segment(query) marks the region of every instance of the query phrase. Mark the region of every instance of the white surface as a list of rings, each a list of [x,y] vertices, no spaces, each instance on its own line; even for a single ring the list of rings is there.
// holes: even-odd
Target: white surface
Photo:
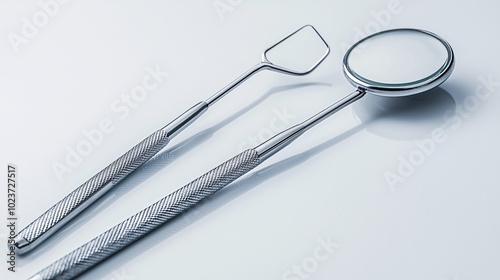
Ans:
[[[211,108],[207,114],[172,141],[169,148],[208,128],[207,135],[145,165],[82,216],[33,253],[17,259],[17,273],[8,272],[5,261],[0,270],[3,279],[25,279],[88,240],[236,154],[284,128],[302,120],[353,90],[341,73],[341,61],[346,48],[365,35],[383,28],[411,27],[427,29],[446,38],[456,51],[457,65],[451,78],[437,90],[422,96],[397,100],[367,97],[304,134],[301,138],[251,173],[261,179],[236,182],[212,198],[80,277],[84,279],[307,279],[423,279],[438,280],[499,279],[500,180],[498,176],[500,129],[498,125],[500,79],[497,1],[485,1],[263,1],[72,1],[64,5],[15,52],[8,38],[10,32],[21,34],[24,16],[30,19],[42,9],[36,1],[5,1],[0,10],[1,58],[0,77],[2,186],[6,186],[6,163],[14,163],[18,169],[18,225],[24,227],[57,201],[153,131],[161,127],[195,103],[204,100],[259,61],[261,51],[305,23],[313,24],[332,47],[332,53],[317,70],[307,77],[290,77],[268,72],[259,73]],[[52,166],[57,162],[63,164],[69,148],[74,149],[86,139],[81,131],[97,129],[102,121],[112,126],[100,142],[59,180]],[[161,82],[130,109],[125,100],[155,67],[169,76],[157,77]],[[391,187],[384,177],[389,171],[397,175],[399,166],[410,158],[418,165],[402,172],[408,176]],[[213,3],[226,3],[227,10],[217,13]],[[335,244],[327,251],[321,246],[329,239]],[[1,236],[4,243],[8,232],[2,226]],[[241,110],[258,99],[257,103],[246,111]],[[6,213],[5,194],[0,207]],[[300,275],[291,269],[304,266]],[[303,85],[277,91],[288,85]]]

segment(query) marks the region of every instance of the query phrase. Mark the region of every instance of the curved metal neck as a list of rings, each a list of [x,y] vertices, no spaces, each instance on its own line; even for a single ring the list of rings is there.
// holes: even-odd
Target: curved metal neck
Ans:
[[[308,130],[317,124],[350,104],[359,99],[365,95],[366,91],[359,89],[348,95],[330,106],[326,108],[310,118],[306,120],[302,123],[304,131]]]
[[[208,105],[209,107],[219,100],[236,87],[245,81],[253,75],[258,72],[268,67],[269,67],[269,63],[263,62],[261,62],[250,69],[232,82],[223,88],[208,99],[205,101]]]
[[[266,159],[285,147],[296,139],[306,131],[325,119],[357,100],[364,96],[366,92],[362,89],[358,89],[315,115],[301,123],[298,124],[276,135],[254,149],[258,152],[260,160],[264,160]]]

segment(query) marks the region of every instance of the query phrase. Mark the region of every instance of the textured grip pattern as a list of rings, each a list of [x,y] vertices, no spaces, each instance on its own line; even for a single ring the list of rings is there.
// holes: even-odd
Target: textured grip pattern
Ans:
[[[159,130],[146,138],[123,155],[91,178],[57,203],[39,217],[25,228],[18,234],[31,243],[35,241],[57,224],[61,225],[68,221],[67,217],[71,213],[83,210],[78,208],[86,201],[96,193],[102,189],[102,187],[109,183],[115,184],[119,182],[129,174],[157,153],[168,144],[169,139],[166,131]]]
[[[156,228],[208,196],[224,187],[258,165],[260,161],[256,151],[251,149],[245,151],[215,168],[188,184],[172,193],[138,213],[105,232],[42,270],[36,275],[43,279],[71,279],[107,258]]]

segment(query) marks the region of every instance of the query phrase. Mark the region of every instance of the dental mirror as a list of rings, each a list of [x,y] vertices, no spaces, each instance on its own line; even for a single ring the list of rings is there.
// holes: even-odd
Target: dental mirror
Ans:
[[[350,104],[364,96],[367,92],[376,95],[390,97],[407,96],[425,92],[438,86],[445,81],[451,74],[455,64],[453,50],[447,41],[435,34],[424,30],[406,28],[388,30],[376,33],[361,40],[354,44],[346,53],[343,60],[343,72],[350,83],[355,86],[357,90],[303,122],[292,127],[282,132],[255,148],[261,160],[266,159],[289,144],[303,133],[318,123]]]
[[[378,95],[392,97],[411,95],[427,91],[439,85],[449,77],[454,67],[454,55],[451,46],[442,38],[430,32],[417,29],[393,29],[374,34],[358,42],[349,49],[344,57],[343,64],[344,73],[350,83],[362,90]]]
[[[260,145],[244,151],[127,219],[43,269],[30,279],[59,279],[61,275],[65,280],[74,277],[111,256],[212,194],[216,192],[251,170],[292,142],[309,129],[331,115],[364,96],[366,92],[391,97],[412,95],[429,90],[443,83],[451,74],[454,64],[454,56],[450,45],[443,39],[432,33],[416,29],[396,29],[377,33],[362,40],[350,48],[344,58],[344,72],[347,78],[358,89],[310,118],[276,135]],[[267,67],[274,67],[267,59],[271,57],[270,52],[263,59]],[[273,69],[281,72],[290,73],[287,67]],[[315,68],[314,64],[310,69],[305,68],[305,73]]]

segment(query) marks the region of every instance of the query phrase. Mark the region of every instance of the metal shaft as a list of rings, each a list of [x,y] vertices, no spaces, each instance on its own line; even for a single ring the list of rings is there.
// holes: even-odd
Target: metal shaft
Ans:
[[[315,115],[301,123],[298,124],[276,135],[255,148],[258,153],[262,161],[273,155],[291,143],[306,131],[338,111],[364,96],[366,92],[360,88]]]

